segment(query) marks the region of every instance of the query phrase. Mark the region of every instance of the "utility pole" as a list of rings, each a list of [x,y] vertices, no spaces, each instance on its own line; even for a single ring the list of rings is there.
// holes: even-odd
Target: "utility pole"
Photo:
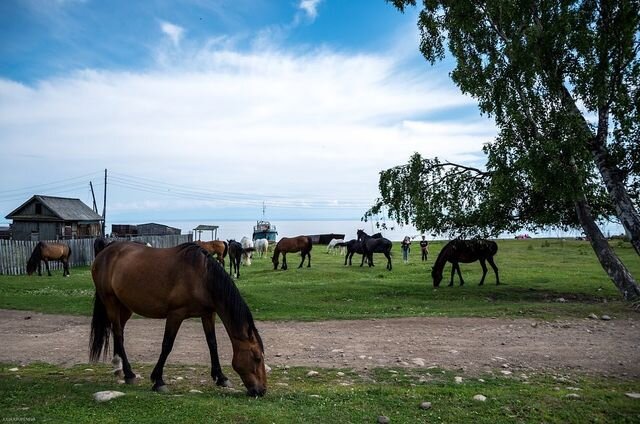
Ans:
[[[107,189],[107,169],[105,169],[104,174],[104,191],[103,208],[102,219],[103,217],[102,230],[102,236],[106,238],[106,233],[105,229],[106,225],[106,209]]]
[[[98,214],[98,210],[95,195],[92,183],[90,180],[90,185],[91,193],[93,201],[93,211]]]

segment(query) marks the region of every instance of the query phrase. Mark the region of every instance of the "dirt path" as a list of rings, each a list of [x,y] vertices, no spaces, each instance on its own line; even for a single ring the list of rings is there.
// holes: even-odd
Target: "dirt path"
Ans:
[[[475,374],[507,364],[510,370],[545,371],[558,371],[634,377],[640,377],[640,320],[615,320],[608,321],[581,319],[549,323],[524,319],[458,318],[402,318],[385,320],[300,322],[261,322],[257,324],[265,343],[266,361],[271,367],[279,365],[350,368],[435,366]],[[0,310],[0,362],[27,363],[38,361],[66,365],[88,362],[89,317],[50,315],[21,311]],[[159,320],[133,319],[127,326],[126,343],[131,362],[154,363],[159,354],[164,322]],[[199,320],[190,320],[183,324],[168,362],[209,364],[208,352]],[[230,363],[231,347],[223,327],[219,325],[217,330],[221,360],[226,366]]]

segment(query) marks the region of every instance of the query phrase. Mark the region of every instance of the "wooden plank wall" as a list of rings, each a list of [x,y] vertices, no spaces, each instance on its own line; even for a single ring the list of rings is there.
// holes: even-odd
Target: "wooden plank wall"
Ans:
[[[19,275],[26,274],[26,264],[30,256],[38,241],[6,240],[0,240],[0,275]],[[58,240],[48,241],[68,244],[71,250],[70,267],[90,265],[94,258],[93,245],[96,238],[88,238],[86,239]],[[130,240],[148,243],[157,248],[163,248],[172,247],[182,243],[194,241],[191,233],[186,235],[146,236],[139,236],[127,238],[115,238],[115,240]],[[62,263],[55,261],[49,261],[49,267],[52,272],[55,270],[62,270]],[[42,263],[42,272],[46,273],[44,263]]]

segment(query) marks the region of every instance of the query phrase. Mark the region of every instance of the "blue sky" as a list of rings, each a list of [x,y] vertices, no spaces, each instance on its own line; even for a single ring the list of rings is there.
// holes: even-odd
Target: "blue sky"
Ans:
[[[479,115],[475,101],[461,94],[448,78],[451,62],[430,66],[418,53],[417,9],[401,14],[383,0],[250,0],[189,1],[6,0],[0,3],[0,211],[3,217],[33,193],[77,197],[90,204],[88,181],[93,181],[101,207],[103,169],[109,168],[108,212],[110,224],[169,219],[260,219],[264,201],[268,218],[359,218],[376,197],[378,171],[406,162],[412,152],[470,163],[481,159],[480,147],[495,136],[494,123]]]

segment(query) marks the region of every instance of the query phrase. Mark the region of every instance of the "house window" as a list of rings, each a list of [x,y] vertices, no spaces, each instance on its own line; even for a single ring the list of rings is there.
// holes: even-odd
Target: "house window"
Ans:
[[[36,203],[35,206],[35,214],[38,215],[42,215],[42,204],[40,203]]]

